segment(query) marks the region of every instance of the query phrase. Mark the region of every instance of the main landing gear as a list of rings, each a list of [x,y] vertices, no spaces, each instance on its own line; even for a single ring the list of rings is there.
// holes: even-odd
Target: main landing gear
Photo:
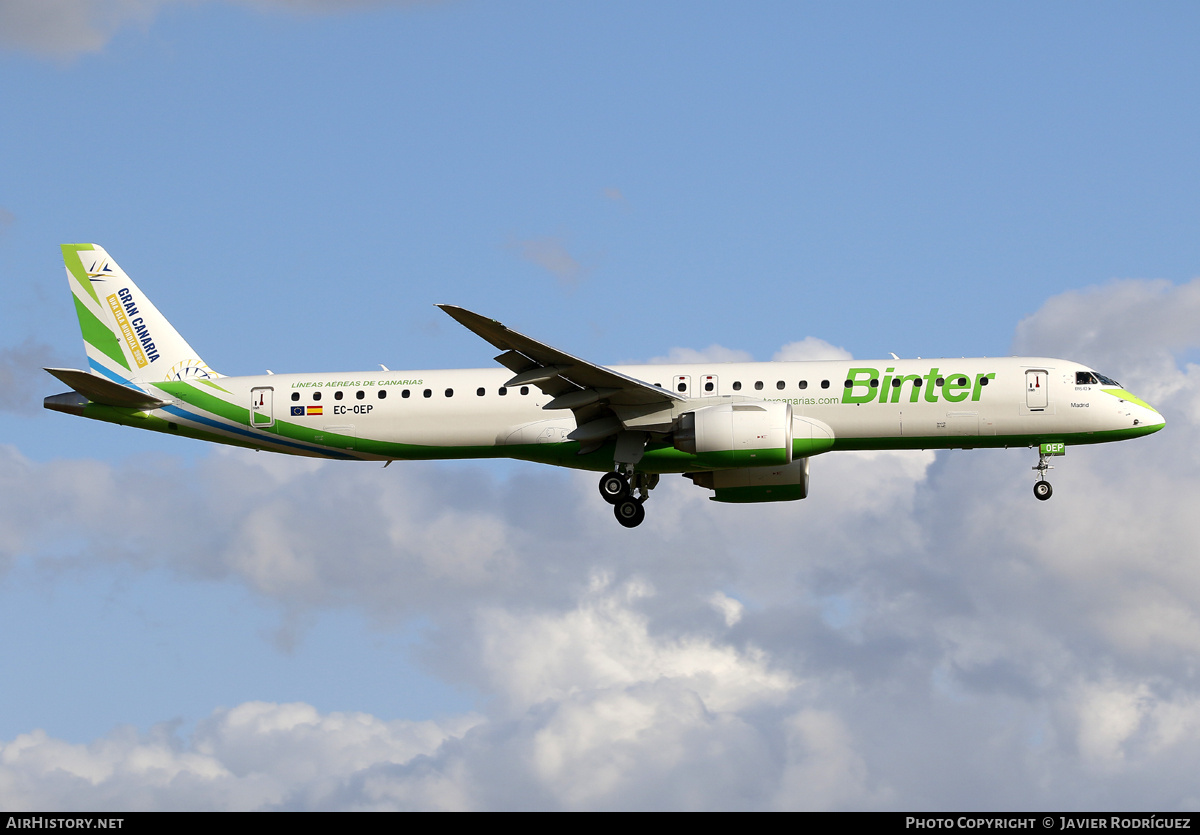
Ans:
[[[1045,471],[1054,468],[1047,463],[1050,455],[1045,453],[1039,453],[1039,463],[1031,469],[1038,472],[1038,479],[1033,486],[1033,491],[1036,498],[1042,501],[1048,500],[1053,495],[1053,488],[1049,481],[1045,480]]]
[[[614,507],[614,514],[618,522],[625,527],[632,528],[641,524],[645,518],[644,503],[648,497],[649,491],[658,483],[659,475],[633,472],[629,475],[614,471],[604,474],[599,483],[599,490],[602,497]]]

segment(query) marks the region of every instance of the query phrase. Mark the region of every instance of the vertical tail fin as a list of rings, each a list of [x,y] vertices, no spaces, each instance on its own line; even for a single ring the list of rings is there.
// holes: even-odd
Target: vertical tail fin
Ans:
[[[138,386],[142,384],[193,378],[215,378],[221,376],[211,370],[102,247],[92,244],[63,244],[62,251],[91,370],[122,384]]]

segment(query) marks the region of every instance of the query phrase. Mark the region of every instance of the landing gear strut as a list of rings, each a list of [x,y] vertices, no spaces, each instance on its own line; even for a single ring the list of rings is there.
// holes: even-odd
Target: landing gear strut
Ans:
[[[1053,489],[1051,484],[1045,478],[1045,471],[1054,468],[1048,464],[1049,455],[1045,453],[1039,453],[1039,463],[1031,469],[1038,471],[1038,479],[1033,486],[1033,491],[1036,498],[1042,501],[1048,500],[1053,495]]]
[[[614,516],[623,527],[632,528],[641,524],[645,518],[644,503],[648,497],[650,490],[658,483],[659,475],[633,472],[628,475],[616,471],[604,474],[599,483],[599,490],[603,498],[614,506]]]

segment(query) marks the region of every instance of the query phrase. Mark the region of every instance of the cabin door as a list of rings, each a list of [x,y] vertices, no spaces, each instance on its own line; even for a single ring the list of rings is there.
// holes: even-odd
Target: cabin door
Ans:
[[[1032,411],[1043,411],[1047,408],[1048,398],[1047,392],[1048,376],[1045,370],[1027,370],[1026,374],[1027,392],[1027,407]]]
[[[252,395],[250,412],[251,416],[251,426],[255,428],[264,428],[272,426],[274,422],[273,415],[273,387],[258,387],[251,390]]]

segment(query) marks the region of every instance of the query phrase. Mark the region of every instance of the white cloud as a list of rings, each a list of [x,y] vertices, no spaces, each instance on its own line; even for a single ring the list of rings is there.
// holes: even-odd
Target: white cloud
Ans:
[[[59,58],[100,51],[118,30],[127,26],[148,25],[161,5],[172,0],[5,0],[0,6],[0,45]]]
[[[683,347],[674,347],[669,350],[667,355],[655,357],[648,360],[646,364],[685,364],[706,363],[753,362],[753,356],[748,352],[738,349],[727,348],[715,343],[704,349],[695,349]]]
[[[843,348],[835,346],[816,337],[808,336],[802,340],[786,344],[777,351],[772,358],[773,361],[794,361],[852,359],[852,354]]]
[[[62,59],[102,51],[118,31],[133,26],[148,27],[162,7],[172,4],[205,2],[202,0],[3,0],[0,4],[0,46]],[[374,6],[412,7],[437,4],[445,0],[221,0],[227,3],[295,13],[338,13]]]
[[[566,240],[560,237],[548,236],[514,241],[510,245],[522,259],[530,262],[550,272],[563,286],[572,287],[578,285],[590,271],[568,251]]]
[[[38,414],[42,408],[41,399],[48,385],[62,385],[55,382],[42,369],[46,367],[61,367],[68,363],[57,350],[30,338],[17,346],[0,349],[0,411],[24,414]]]
[[[445,740],[459,737],[481,719],[468,715],[445,723],[386,721],[361,713],[320,714],[309,705],[253,702],[217,711],[200,724],[186,745],[168,725],[160,725],[143,735],[130,728],[118,728],[106,737],[85,745],[65,743],[37,730],[0,745],[0,805],[10,811],[113,809],[118,810],[240,810],[282,808],[290,805],[321,806],[353,775],[369,768],[405,763],[435,752]]]

